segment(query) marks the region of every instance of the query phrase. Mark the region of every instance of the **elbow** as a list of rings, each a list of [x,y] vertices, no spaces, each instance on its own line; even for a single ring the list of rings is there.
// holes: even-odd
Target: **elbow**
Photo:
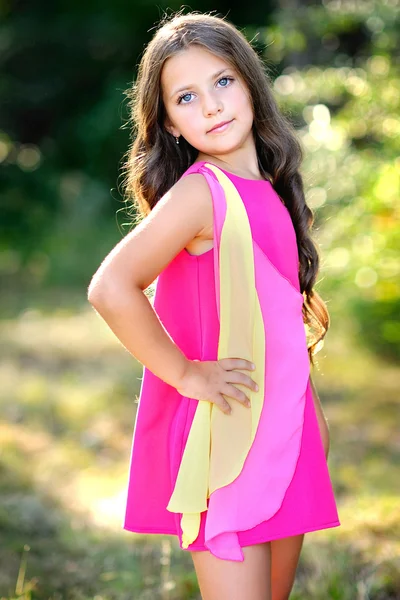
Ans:
[[[104,306],[110,302],[111,288],[114,286],[111,286],[107,278],[103,276],[100,276],[96,273],[93,277],[89,285],[87,293],[87,300],[96,310]]]
[[[87,298],[88,302],[95,308],[99,304],[100,300],[100,294],[98,288],[97,290],[95,286],[90,285],[88,289]]]
[[[117,307],[122,307],[131,303],[132,296],[135,286],[133,285],[127,286],[126,282],[115,276],[105,276],[104,273],[100,276],[94,275],[88,288],[87,297],[89,303],[101,314],[115,311]]]
[[[105,304],[105,300],[104,296],[101,291],[95,288],[89,288],[87,296],[88,301],[97,312],[102,313],[101,309]]]

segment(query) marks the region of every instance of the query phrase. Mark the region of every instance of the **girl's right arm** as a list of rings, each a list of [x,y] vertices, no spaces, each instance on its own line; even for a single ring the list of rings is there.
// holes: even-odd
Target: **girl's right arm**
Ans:
[[[103,261],[91,280],[88,290],[89,301],[128,351],[155,375],[174,387],[183,395],[192,398],[216,402],[224,412],[229,412],[230,408],[222,393],[244,403],[249,399],[232,383],[240,383],[254,389],[256,384],[251,378],[235,369],[251,370],[251,362],[240,358],[227,358],[216,361],[192,361],[187,359],[165,330],[144,291],[183,248],[195,237],[212,224],[213,212],[211,194],[207,183],[201,174],[192,174],[180,179],[159,201],[149,215],[115,246]]]

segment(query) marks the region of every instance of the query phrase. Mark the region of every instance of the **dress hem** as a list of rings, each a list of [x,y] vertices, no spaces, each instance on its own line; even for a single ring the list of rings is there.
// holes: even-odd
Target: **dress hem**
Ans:
[[[336,527],[341,525],[341,521],[337,520],[332,522],[311,527],[306,529],[298,530],[294,532],[280,534],[277,536],[269,537],[265,539],[266,536],[259,536],[244,544],[240,547],[245,547],[254,544],[266,542],[274,540],[308,533],[312,532]],[[173,535],[179,539],[179,536],[176,531],[147,528],[143,528],[132,526],[123,525],[122,528],[127,531],[134,532],[132,533],[146,534]],[[210,550],[204,546],[199,546],[191,545],[191,548],[185,548],[186,551],[199,550]],[[182,550],[181,544],[180,546]]]

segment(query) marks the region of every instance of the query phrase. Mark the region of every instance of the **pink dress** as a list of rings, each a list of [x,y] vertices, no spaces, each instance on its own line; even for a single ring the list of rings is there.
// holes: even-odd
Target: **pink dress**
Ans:
[[[157,280],[154,308],[171,337],[190,360],[217,360],[222,350],[222,320],[227,314],[222,300],[225,287],[230,285],[223,261],[223,247],[228,245],[228,215],[231,232],[241,233],[242,225],[235,231],[234,212],[244,207],[248,219],[251,248],[245,238],[244,251],[254,268],[247,262],[247,273],[253,274],[258,309],[248,328],[254,335],[248,345],[248,357],[241,353],[235,355],[252,361],[255,351],[266,359],[259,371],[262,376],[261,391],[252,398],[252,409],[244,408],[232,398],[227,398],[233,410],[233,416],[227,416],[209,402],[184,397],[144,367],[132,447],[124,529],[139,533],[176,535],[181,548],[189,550],[208,550],[221,559],[243,561],[244,557],[241,547],[340,525],[335,500],[312,397],[306,336],[301,311],[303,301],[298,276],[298,252],[295,233],[289,213],[270,183],[263,180],[248,180],[202,161],[191,166],[182,176],[200,172],[206,178],[212,194],[214,213],[214,248],[199,256],[190,255],[184,248],[166,267]],[[224,334],[229,339],[229,333],[241,320],[236,319]],[[235,350],[234,338],[226,343]],[[253,302],[250,297],[249,312],[253,314]],[[247,316],[243,315],[243,330],[247,325]],[[201,485],[203,474],[207,479],[207,486]],[[242,455],[235,450],[241,443]],[[229,313],[235,309],[233,298]]]

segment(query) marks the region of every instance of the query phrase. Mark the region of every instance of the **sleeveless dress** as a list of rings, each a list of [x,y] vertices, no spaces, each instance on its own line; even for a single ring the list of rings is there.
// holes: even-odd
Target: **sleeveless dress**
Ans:
[[[255,363],[256,371],[243,371],[259,384],[258,393],[236,383],[250,398],[251,409],[227,396],[232,412],[228,416],[212,403],[188,398],[144,368],[131,452],[124,529],[139,533],[176,535],[181,548],[187,550],[208,550],[220,559],[244,561],[242,547],[340,525],[335,499],[312,397],[306,330],[302,315],[303,296],[300,291],[298,271],[299,261],[295,231],[288,211],[269,181],[244,179],[203,160],[192,165],[181,177],[200,172],[205,177],[212,195],[214,219],[214,247],[200,256],[191,255],[184,248],[158,276],[153,306],[163,326],[188,359],[205,361],[231,357],[244,358]]]

